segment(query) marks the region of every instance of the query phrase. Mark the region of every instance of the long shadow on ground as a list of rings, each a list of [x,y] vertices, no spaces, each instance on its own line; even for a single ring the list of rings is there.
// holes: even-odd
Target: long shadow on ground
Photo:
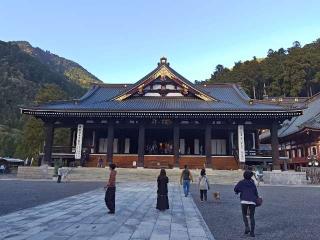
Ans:
[[[6,180],[2,180],[0,183],[0,215],[4,215],[12,212],[46,203],[64,198],[93,190],[104,186],[104,183],[100,182],[78,182],[58,183],[51,181],[32,181]]]
[[[316,187],[291,187],[269,186],[258,187],[259,194],[264,198],[263,206],[256,209],[256,239],[271,240],[279,239],[284,240],[320,240],[319,230],[320,224],[320,209],[319,205],[320,193],[320,188]],[[240,203],[238,196],[233,193],[233,186],[223,185],[212,185],[208,197],[208,202],[200,202],[197,186],[193,185],[191,188],[193,198],[207,224],[214,236],[216,240],[221,240],[252,239],[244,235],[244,227],[241,214]],[[212,192],[219,191],[221,194],[221,200],[217,201],[213,200]]]

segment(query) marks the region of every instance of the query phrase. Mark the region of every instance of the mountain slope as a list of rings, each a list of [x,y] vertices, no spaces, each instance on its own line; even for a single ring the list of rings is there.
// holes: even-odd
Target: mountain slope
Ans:
[[[28,42],[6,42],[0,41],[0,124],[8,125],[10,127],[21,127],[21,118],[19,110],[19,106],[32,104],[37,93],[41,87],[48,84],[52,84],[56,85],[64,91],[68,98],[76,98],[81,96],[89,85],[94,82],[102,82],[78,64],[37,48],[33,48]]]
[[[53,71],[62,74],[69,80],[83,87],[88,87],[94,83],[99,83],[103,82],[89,72],[77,63],[59,56],[55,54],[50,53],[50,51],[45,51],[37,47],[33,47],[29,42],[25,41],[14,41],[13,44],[17,44],[21,50],[33,57],[37,59],[42,63],[46,65]]]

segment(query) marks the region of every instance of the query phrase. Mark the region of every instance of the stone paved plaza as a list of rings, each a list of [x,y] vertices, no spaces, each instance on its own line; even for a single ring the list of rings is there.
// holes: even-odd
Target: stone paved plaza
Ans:
[[[172,239],[183,240],[190,239],[199,240],[214,239],[212,235],[208,229],[191,197],[185,198],[179,185],[175,184],[170,184],[169,189],[170,209],[165,212],[160,212],[155,209],[156,201],[156,187],[154,183],[135,183],[127,184],[123,183],[118,185],[116,196],[116,215],[108,215],[104,202],[104,193],[103,189],[99,189],[23,210],[8,214],[0,217],[0,235],[2,239],[27,239],[38,240],[48,239],[61,240],[68,239],[72,240],[79,239],[83,240],[90,239],[117,239],[121,240],[132,239],[142,239],[161,240]]]
[[[320,194],[320,187],[314,187],[278,186],[263,186],[258,188],[259,194],[263,197],[264,201],[262,206],[256,209],[255,219],[256,217],[256,240],[319,240],[320,212],[319,204]],[[234,194],[234,185],[212,185],[208,197],[208,203],[199,202],[199,193],[197,187],[193,185],[191,189],[195,204],[197,205],[204,219],[214,235],[215,239],[220,240],[230,240],[253,239],[244,235],[244,225],[242,219],[239,196]],[[212,196],[213,191],[219,191],[221,195],[221,201],[215,201]]]

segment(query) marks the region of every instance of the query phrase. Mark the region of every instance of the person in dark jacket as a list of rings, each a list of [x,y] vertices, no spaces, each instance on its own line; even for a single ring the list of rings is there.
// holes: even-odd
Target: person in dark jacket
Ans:
[[[238,182],[234,189],[235,193],[238,194],[240,193],[241,206],[243,219],[245,226],[245,234],[251,233],[250,234],[251,237],[255,237],[255,220],[254,218],[256,203],[258,196],[258,192],[255,184],[253,178],[252,180],[253,173],[250,171],[245,171],[243,175],[244,179]],[[247,219],[248,212],[249,211],[251,229],[249,228],[248,217]]]
[[[157,179],[158,188],[157,193],[157,203],[156,208],[161,211],[163,211],[167,209],[169,209],[168,193],[168,189],[167,185],[169,181],[168,176],[167,178],[165,169],[161,169],[160,172],[160,174]]]

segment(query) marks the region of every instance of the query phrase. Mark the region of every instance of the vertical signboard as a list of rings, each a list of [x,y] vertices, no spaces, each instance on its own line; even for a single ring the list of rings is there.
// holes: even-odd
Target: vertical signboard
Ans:
[[[76,146],[75,155],[75,159],[81,159],[82,146],[83,132],[84,125],[82,124],[78,124],[77,131]]]
[[[245,161],[245,150],[244,133],[244,126],[242,125],[238,125],[238,148],[239,158],[239,162],[244,163]]]

